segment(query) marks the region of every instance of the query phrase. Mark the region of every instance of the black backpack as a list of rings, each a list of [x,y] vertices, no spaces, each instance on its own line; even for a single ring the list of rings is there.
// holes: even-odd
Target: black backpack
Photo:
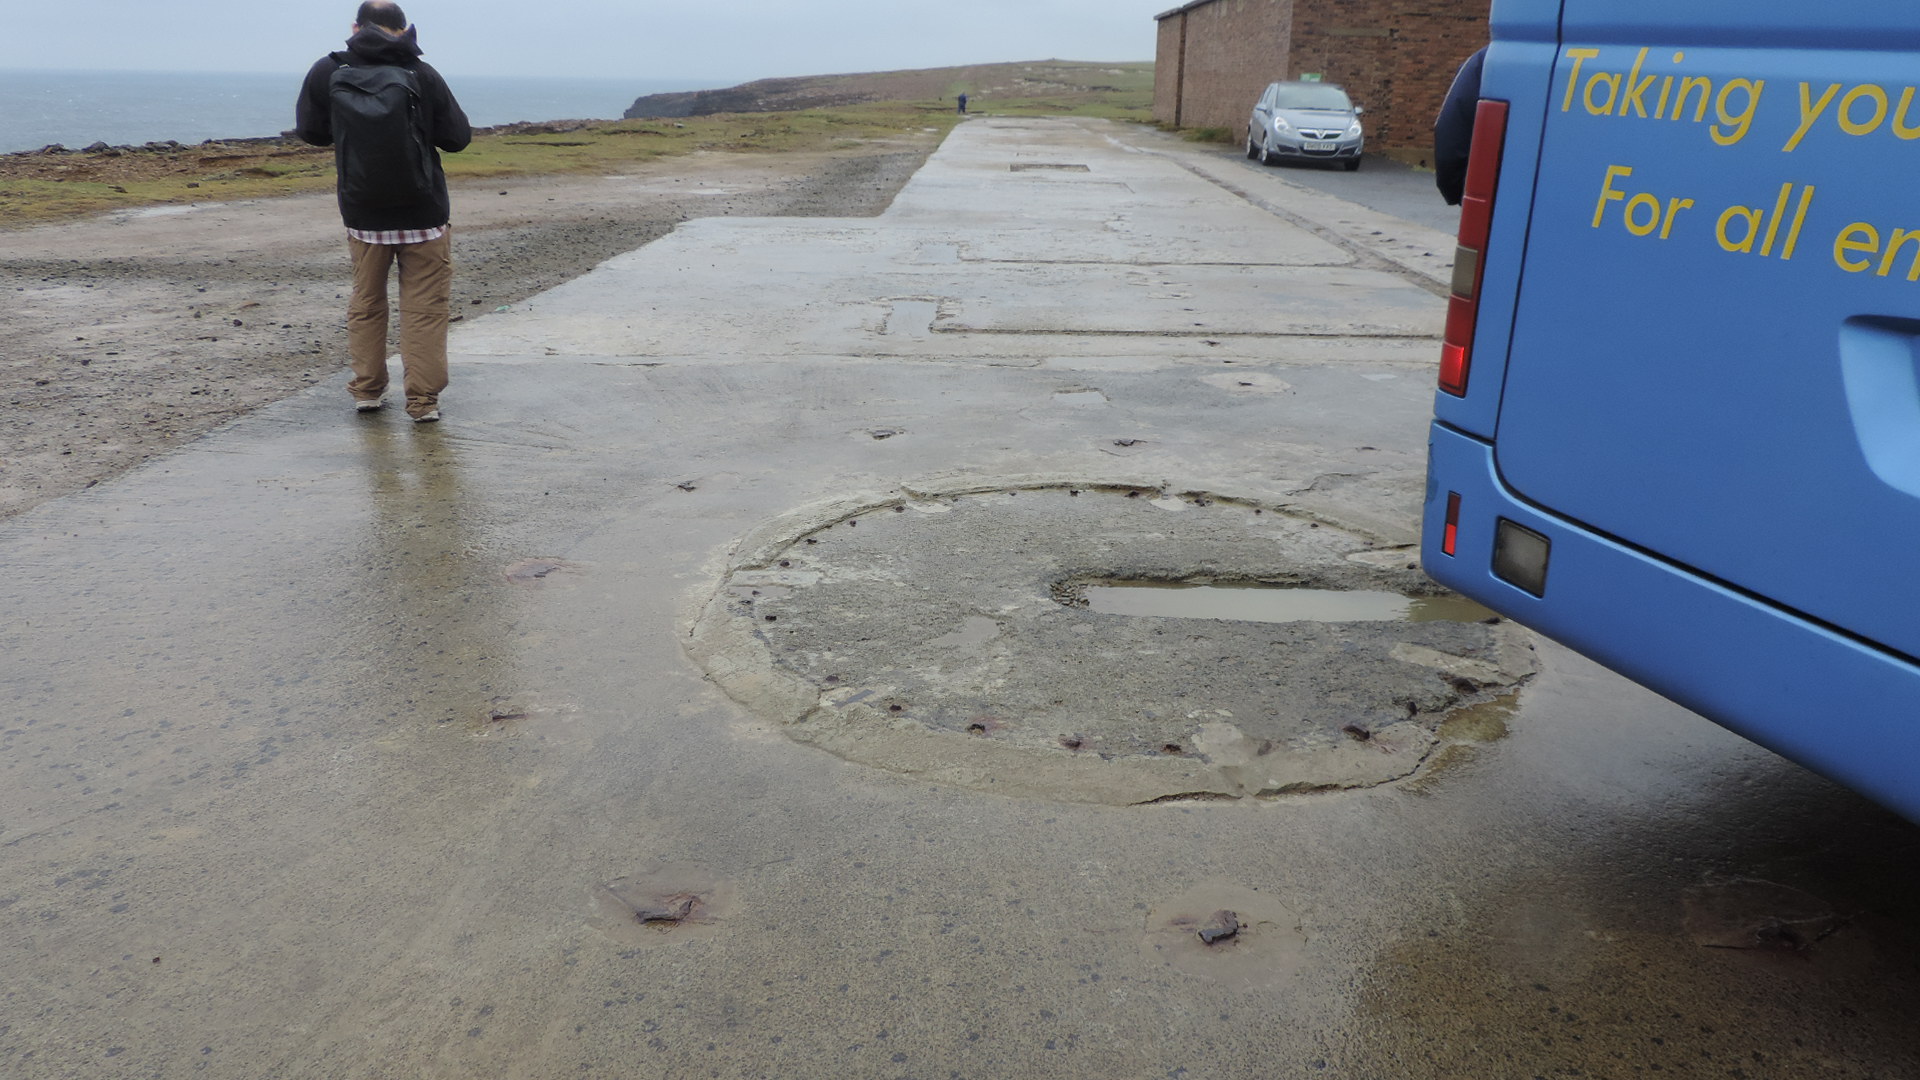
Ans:
[[[416,73],[394,65],[356,67],[343,64],[330,77],[330,95],[339,189],[343,201],[370,208],[401,207],[430,200],[435,194],[433,159]]]

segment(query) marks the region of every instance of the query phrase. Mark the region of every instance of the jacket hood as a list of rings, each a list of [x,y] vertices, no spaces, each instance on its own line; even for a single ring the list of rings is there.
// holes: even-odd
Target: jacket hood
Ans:
[[[410,25],[402,32],[396,35],[371,25],[360,28],[347,42],[347,53],[363,62],[373,64],[407,66],[423,54],[418,44],[416,27]]]

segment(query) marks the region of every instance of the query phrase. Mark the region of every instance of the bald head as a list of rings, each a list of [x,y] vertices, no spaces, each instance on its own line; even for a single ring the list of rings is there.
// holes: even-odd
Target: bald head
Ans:
[[[359,7],[355,23],[362,26],[373,25],[396,32],[404,31],[408,24],[406,16],[398,4],[388,0],[366,0]]]

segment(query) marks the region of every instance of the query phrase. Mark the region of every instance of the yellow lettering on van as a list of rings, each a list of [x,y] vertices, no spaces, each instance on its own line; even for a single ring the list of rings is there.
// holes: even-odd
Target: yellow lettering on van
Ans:
[[[1584,61],[1599,57],[1599,49],[1568,49],[1566,55],[1573,63],[1569,76],[1562,109],[1563,113],[1570,110]]]
[[[1794,185],[1791,181],[1782,185],[1773,210],[1761,251],[1762,256],[1770,256],[1785,216]]]
[[[1871,134],[1884,122],[1889,106],[1888,97],[1881,87],[1871,84],[1865,84],[1856,87],[1843,98],[1838,115],[1839,126],[1849,135],[1860,136]],[[1864,98],[1870,100],[1874,106],[1871,119],[1864,123],[1853,120],[1853,105]]]
[[[1624,222],[1628,231],[1636,236],[1644,237],[1650,235],[1660,224],[1662,213],[1661,203],[1659,198],[1649,193],[1641,193],[1628,200],[1624,209]],[[1643,220],[1639,213],[1643,208],[1646,213]]]
[[[1590,115],[1601,116],[1610,115],[1620,94],[1622,76],[1618,73],[1601,72],[1591,76],[1586,85],[1583,98],[1586,109]],[[1595,89],[1604,85],[1608,92],[1605,102],[1595,104]]]
[[[1759,209],[1742,206],[1732,206],[1722,213],[1716,225],[1716,237],[1723,250],[1734,253],[1751,253],[1758,235],[1763,214]],[[1735,220],[1745,221],[1745,229],[1742,236],[1737,242],[1728,235],[1728,225]]]
[[[1910,141],[1920,137],[1920,126],[1910,126],[1907,122],[1907,116],[1915,95],[1915,87],[1907,87],[1903,92],[1894,116],[1892,130],[1896,137],[1902,140]]]
[[[1679,121],[1685,114],[1688,94],[1697,88],[1701,91],[1693,119],[1696,123],[1704,121],[1713,93],[1713,84],[1710,78],[1689,76],[1681,79],[1679,87],[1679,93],[1671,119]]]
[[[1727,82],[1721,89],[1715,103],[1716,113],[1720,122],[1710,129],[1711,138],[1722,147],[1736,145],[1748,134],[1759,105],[1764,86],[1764,79],[1759,81],[1737,78]],[[1729,99],[1735,91],[1744,91],[1745,103],[1743,110],[1736,113],[1729,110]],[[1729,128],[1731,133],[1723,133],[1722,126]]]
[[[1783,152],[1792,152],[1809,132],[1832,101],[1840,88],[1840,83],[1830,84],[1816,104],[1811,98],[1811,84],[1802,81],[1799,85],[1800,105],[1800,124],[1796,131],[1783,148]]]
[[[1814,185],[1807,185],[1803,188],[1794,219],[1781,255],[1782,260],[1791,260],[1796,250],[1799,238],[1816,191]]]
[[[1668,202],[1665,213],[1664,221],[1660,233],[1660,239],[1665,240],[1670,238],[1675,220],[1678,213],[1695,205],[1695,201],[1691,199],[1671,198]]]
[[[1886,249],[1876,275],[1884,278],[1889,275],[1896,260],[1898,251],[1902,244],[1912,240],[1916,248],[1914,261],[1907,275],[1907,281],[1920,281],[1920,231],[1910,231],[1896,227],[1889,237]]]
[[[1868,270],[1872,265],[1870,261],[1850,259],[1846,257],[1848,253],[1855,252],[1870,254],[1877,252],[1879,247],[1879,236],[1875,227],[1863,222],[1856,222],[1845,227],[1836,238],[1833,251],[1834,261],[1840,269],[1850,273],[1857,273]],[[1851,238],[1856,236],[1862,237],[1857,240]]]
[[[1645,103],[1645,94],[1657,77],[1650,74],[1641,79],[1641,71],[1650,50],[1642,47],[1626,79],[1626,89],[1619,102],[1617,112],[1619,116],[1626,117],[1630,108],[1641,118],[1648,118]]]
[[[1596,208],[1592,224],[1593,229],[1601,227],[1608,202],[1625,199],[1625,193],[1612,187],[1614,179],[1632,176],[1632,167],[1618,166],[1608,166],[1603,186]]]

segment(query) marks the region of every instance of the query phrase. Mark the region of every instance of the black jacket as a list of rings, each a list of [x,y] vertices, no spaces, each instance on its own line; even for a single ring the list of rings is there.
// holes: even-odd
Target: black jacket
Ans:
[[[469,145],[472,135],[469,121],[439,73],[422,60],[413,26],[396,36],[365,25],[347,43],[348,49],[322,58],[309,70],[296,105],[295,133],[307,143],[320,146],[334,145],[329,84],[334,71],[344,64],[356,66],[393,65],[414,71],[421,93],[421,105],[432,145],[445,152],[459,152]],[[436,152],[433,157],[434,194],[428,199],[408,206],[373,208],[356,205],[341,194],[339,207],[346,227],[365,230],[424,229],[448,225],[451,215],[445,176]]]
[[[1484,47],[1471,56],[1461,67],[1445,100],[1434,127],[1436,184],[1448,205],[1458,205],[1462,201],[1480,92],[1485,51]]]

